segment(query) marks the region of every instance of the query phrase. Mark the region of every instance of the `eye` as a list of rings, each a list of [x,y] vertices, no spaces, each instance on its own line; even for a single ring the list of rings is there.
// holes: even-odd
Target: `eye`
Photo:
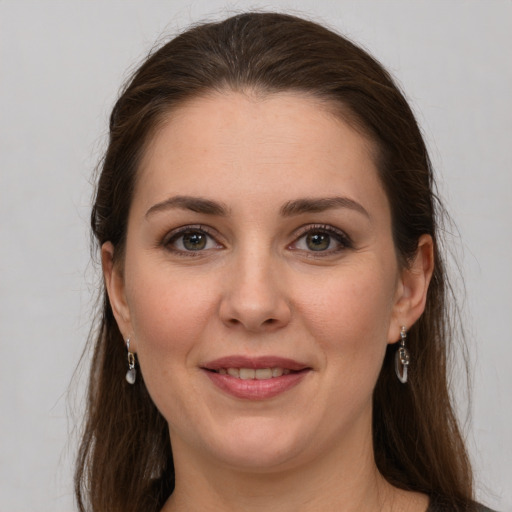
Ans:
[[[168,249],[178,253],[195,252],[199,252],[211,249],[222,248],[222,246],[203,228],[185,227],[173,232],[164,239],[163,245]]]
[[[331,237],[328,233],[314,232],[312,233],[308,233],[305,237],[305,244],[308,249],[315,251],[324,251],[330,248],[331,242]]]
[[[326,253],[330,254],[342,251],[343,250],[352,247],[349,237],[341,231],[330,226],[309,226],[303,230],[302,234],[291,246],[292,249],[308,252]]]

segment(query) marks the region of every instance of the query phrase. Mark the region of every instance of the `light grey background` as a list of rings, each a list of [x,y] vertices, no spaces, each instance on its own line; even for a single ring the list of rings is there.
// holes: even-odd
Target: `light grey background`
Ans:
[[[512,2],[508,0],[398,1],[302,0],[268,2],[180,1],[126,1],[0,2],[0,512],[63,511],[74,510],[71,479],[75,442],[73,417],[68,414],[69,405],[79,415],[82,398],[80,382],[68,398],[68,387],[88,333],[96,279],[95,268],[88,263],[88,217],[91,193],[90,176],[104,146],[108,115],[121,82],[158,39],[194,21],[252,7],[298,11],[330,24],[364,45],[398,77],[414,107],[425,132],[440,179],[441,191],[460,230],[460,239],[455,239],[467,286],[464,320],[468,329],[474,377],[473,425],[467,432],[482,501],[504,512],[512,510],[512,269],[512,101]]]

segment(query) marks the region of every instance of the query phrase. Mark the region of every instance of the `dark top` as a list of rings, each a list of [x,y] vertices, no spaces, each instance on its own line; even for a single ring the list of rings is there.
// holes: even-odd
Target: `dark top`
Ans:
[[[440,499],[433,496],[432,495],[429,506],[426,512],[451,512],[451,507],[448,506]],[[480,504],[476,504],[476,508],[471,508],[471,511],[482,512],[496,512]]]

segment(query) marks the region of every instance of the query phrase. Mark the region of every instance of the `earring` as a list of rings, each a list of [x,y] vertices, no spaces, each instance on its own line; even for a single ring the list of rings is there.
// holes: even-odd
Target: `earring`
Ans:
[[[401,383],[405,384],[408,379],[408,367],[410,363],[410,355],[405,345],[407,335],[405,326],[402,325],[400,335],[400,345],[395,355],[395,371],[397,376]]]
[[[129,384],[133,385],[136,380],[135,357],[134,353],[130,352],[130,337],[126,341],[127,354],[128,366],[128,370],[126,374],[126,380]]]

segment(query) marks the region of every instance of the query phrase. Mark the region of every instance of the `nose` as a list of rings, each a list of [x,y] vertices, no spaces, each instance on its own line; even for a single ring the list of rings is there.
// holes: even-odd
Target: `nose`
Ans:
[[[270,332],[275,331],[287,325],[291,317],[290,303],[285,292],[287,288],[283,275],[272,261],[272,257],[268,255],[258,256],[254,255],[238,259],[234,265],[230,267],[228,276],[224,281],[222,298],[219,313],[224,324],[230,327],[242,328],[250,332]]]

